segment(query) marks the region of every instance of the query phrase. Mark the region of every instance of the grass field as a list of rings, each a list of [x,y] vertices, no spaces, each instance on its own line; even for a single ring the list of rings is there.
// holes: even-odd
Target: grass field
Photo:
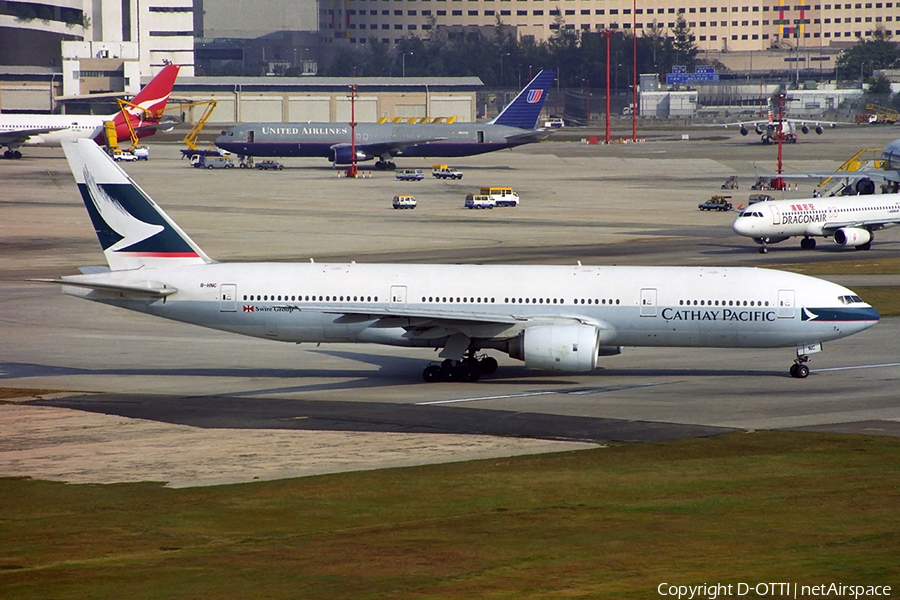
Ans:
[[[623,444],[597,450],[203,488],[169,489],[158,484],[72,485],[26,480],[0,479],[0,598],[243,598],[656,598],[659,583],[682,584],[761,582],[834,583],[900,586],[900,440],[891,438],[780,432],[757,432],[656,444]]]

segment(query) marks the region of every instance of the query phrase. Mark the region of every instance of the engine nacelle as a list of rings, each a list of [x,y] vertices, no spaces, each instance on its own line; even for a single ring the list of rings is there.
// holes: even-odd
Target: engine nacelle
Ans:
[[[874,181],[868,178],[862,178],[857,181],[855,185],[855,189],[858,195],[870,195],[875,194],[876,187]]]
[[[823,133],[823,129],[821,125],[816,125],[815,129],[815,133],[819,135],[820,135]]]
[[[350,145],[340,145],[332,148],[329,160],[338,165],[348,165],[352,163],[352,149]],[[369,160],[371,157],[365,153],[357,150],[356,155],[356,161],[362,161]]]
[[[804,123],[801,127],[801,132],[804,134],[808,134],[810,130],[809,126],[805,124]]]
[[[743,126],[742,125],[739,131],[742,136],[747,136],[749,132],[747,128]]]
[[[848,246],[860,246],[870,242],[872,238],[871,234],[868,230],[857,228],[842,228],[834,232],[834,242],[843,247]]]
[[[586,372],[595,369],[600,350],[598,329],[594,326],[577,323],[565,324],[537,325],[525,329],[518,337],[509,341],[508,350],[510,357],[523,360],[527,367],[536,369],[573,372]]]
[[[755,129],[757,135],[762,135],[766,130],[767,129],[759,125],[757,125]]]

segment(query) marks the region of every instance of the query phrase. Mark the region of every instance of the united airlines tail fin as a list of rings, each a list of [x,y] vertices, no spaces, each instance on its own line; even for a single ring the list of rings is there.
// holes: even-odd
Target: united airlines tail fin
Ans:
[[[535,129],[537,121],[555,76],[555,72],[542,70],[534,78],[500,114],[489,123],[527,129]]]
[[[213,262],[117,164],[90,138],[62,142],[64,151],[110,268],[114,271],[143,268],[209,263]]]

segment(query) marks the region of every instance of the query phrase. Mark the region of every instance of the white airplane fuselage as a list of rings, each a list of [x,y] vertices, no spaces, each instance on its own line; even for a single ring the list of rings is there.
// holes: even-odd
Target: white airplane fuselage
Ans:
[[[22,145],[31,146],[37,145],[59,147],[62,141],[80,138],[89,138],[93,139],[103,134],[103,121],[113,119],[116,115],[102,116],[74,115],[27,115],[15,114],[13,115],[0,115],[0,134],[24,130],[41,129],[53,129],[53,131],[30,136]]]
[[[503,348],[503,343],[539,324],[581,324],[599,331],[599,346],[750,347],[788,347],[833,340],[864,330],[879,320],[876,312],[862,302],[847,302],[853,293],[836,284],[798,274],[752,268],[537,266],[354,264],[213,264],[81,275],[65,278],[85,284],[103,282],[120,286],[152,284],[178,290],[163,300],[114,291],[63,286],[66,293],[100,302],[215,329],[284,342],[365,342],[404,346],[444,347],[450,334],[461,331],[485,347]],[[456,321],[453,331],[433,324],[442,320]]]
[[[796,236],[813,237],[833,237],[838,245],[855,247],[870,244],[875,231],[894,226],[900,221],[900,193],[861,196],[838,196],[806,199],[759,202],[744,209],[733,223],[733,231],[740,235],[772,243]]]

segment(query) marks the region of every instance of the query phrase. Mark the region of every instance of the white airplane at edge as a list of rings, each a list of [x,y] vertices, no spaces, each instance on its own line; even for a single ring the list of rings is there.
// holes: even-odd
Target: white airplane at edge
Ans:
[[[65,153],[109,266],[82,268],[82,274],[41,281],[62,284],[64,294],[218,330],[285,342],[354,342],[441,349],[442,364],[431,364],[422,371],[425,381],[452,380],[474,381],[498,368],[495,358],[477,354],[484,349],[500,350],[531,368],[569,372],[588,372],[596,368],[599,356],[619,354],[623,346],[754,348],[794,347],[798,354],[789,372],[798,379],[808,376],[808,354],[821,350],[822,343],[852,335],[875,325],[880,315],[851,291],[839,285],[803,275],[755,268],[451,265],[272,263],[223,264],[213,261],[90,139],[63,143]]]
[[[780,242],[796,236],[802,236],[801,249],[814,249],[816,245],[815,237],[832,237],[837,245],[869,251],[876,231],[900,224],[900,194],[881,194],[876,195],[823,197],[806,199],[768,201],[756,203],[744,209],[735,220],[732,227],[735,233],[752,239],[760,244],[759,253],[766,253],[768,244]]]
[[[113,121],[116,125],[116,132],[119,139],[128,139],[130,134],[123,115],[121,111],[108,115],[62,115],[0,114],[0,147],[6,146],[7,150],[3,154],[3,158],[14,159],[23,157],[18,147],[39,145],[58,147],[63,140],[79,138],[93,138],[98,143],[105,143],[104,121]],[[128,105],[125,110],[139,138],[151,136],[162,122],[158,116],[165,108],[179,70],[179,65],[166,65],[130,102],[143,110]]]

